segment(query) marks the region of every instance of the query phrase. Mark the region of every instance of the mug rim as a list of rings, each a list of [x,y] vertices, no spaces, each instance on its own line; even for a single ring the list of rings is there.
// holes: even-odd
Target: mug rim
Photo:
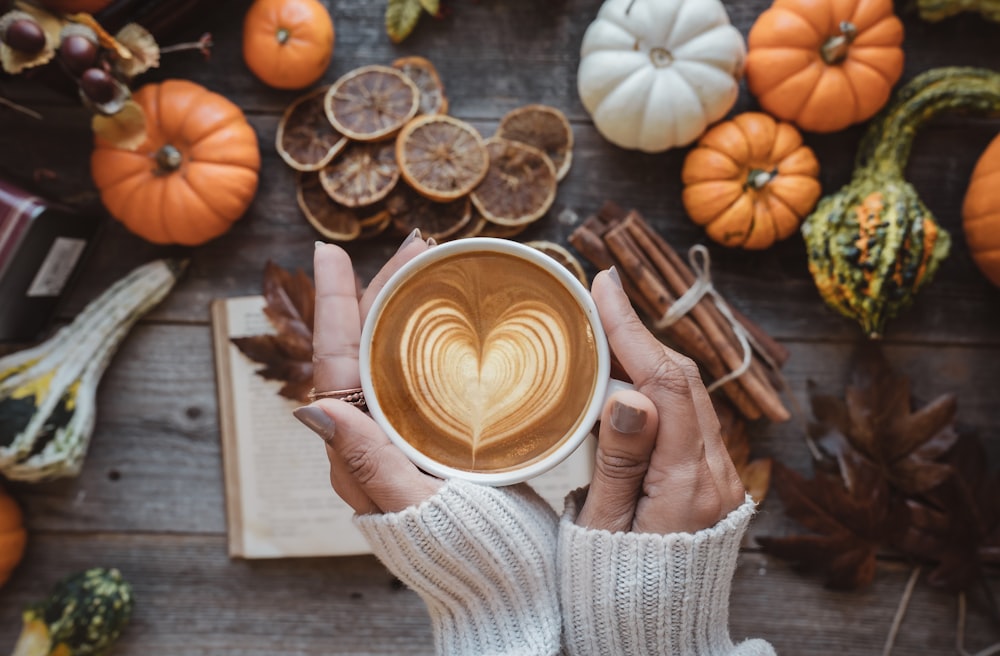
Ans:
[[[375,297],[362,328],[359,358],[361,385],[372,417],[394,445],[401,449],[410,461],[424,471],[447,480],[453,478],[494,486],[514,484],[536,477],[560,464],[582,444],[599,418],[610,379],[610,351],[604,329],[591,294],[577,277],[556,260],[539,250],[517,241],[486,237],[471,237],[434,246],[414,257],[393,274]],[[539,266],[559,280],[571,293],[589,321],[594,338],[597,358],[597,369],[593,393],[582,418],[574,431],[547,455],[527,465],[499,471],[478,472],[454,468],[431,458],[408,442],[389,421],[378,402],[371,379],[371,353],[372,337],[380,310],[397,287],[414,272],[452,255],[477,251],[500,252],[523,258]]]

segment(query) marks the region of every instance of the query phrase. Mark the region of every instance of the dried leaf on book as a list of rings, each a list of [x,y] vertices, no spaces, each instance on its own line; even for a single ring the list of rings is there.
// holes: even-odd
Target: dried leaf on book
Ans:
[[[264,313],[275,330],[274,334],[248,336],[231,339],[233,343],[249,358],[266,366],[257,370],[257,374],[269,380],[279,380],[285,383],[279,392],[282,396],[304,402],[308,402],[308,393],[312,387],[313,368],[312,361],[312,341],[315,306],[315,290],[311,279],[301,270],[291,273],[269,260],[264,269],[263,292],[265,303]]]

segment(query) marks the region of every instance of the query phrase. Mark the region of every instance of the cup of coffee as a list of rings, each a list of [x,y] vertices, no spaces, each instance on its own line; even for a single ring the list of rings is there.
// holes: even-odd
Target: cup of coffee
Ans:
[[[470,238],[435,246],[414,258],[393,275],[375,299],[362,330],[360,356],[362,386],[370,413],[389,437],[420,469],[444,478],[455,477],[491,485],[507,485],[537,476],[561,462],[582,443],[599,417],[607,395],[622,382],[610,380],[610,352],[598,312],[588,290],[560,263],[530,246],[502,239]]]

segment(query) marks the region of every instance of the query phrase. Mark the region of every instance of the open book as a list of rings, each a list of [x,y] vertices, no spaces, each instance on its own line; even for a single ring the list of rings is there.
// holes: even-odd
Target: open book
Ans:
[[[244,558],[274,558],[370,554],[367,544],[352,524],[353,510],[333,492],[329,480],[329,468],[322,441],[290,414],[300,404],[277,394],[281,383],[265,380],[254,372],[259,366],[240,352],[229,338],[274,332],[263,312],[264,297],[254,296],[214,300],[212,307],[213,344],[215,353],[228,532],[229,556]],[[559,512],[566,493],[589,482],[593,471],[593,443],[592,439],[556,468],[529,482]]]

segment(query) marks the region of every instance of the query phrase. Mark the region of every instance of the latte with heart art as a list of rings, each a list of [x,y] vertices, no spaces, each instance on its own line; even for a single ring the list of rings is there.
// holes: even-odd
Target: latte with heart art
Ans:
[[[457,253],[418,270],[400,283],[382,307],[372,335],[370,357],[373,387],[384,416],[413,447],[442,464],[466,471],[492,472],[521,467],[547,455],[575,432],[594,394],[598,357],[592,328],[580,304],[560,280],[533,262],[505,253]]]

